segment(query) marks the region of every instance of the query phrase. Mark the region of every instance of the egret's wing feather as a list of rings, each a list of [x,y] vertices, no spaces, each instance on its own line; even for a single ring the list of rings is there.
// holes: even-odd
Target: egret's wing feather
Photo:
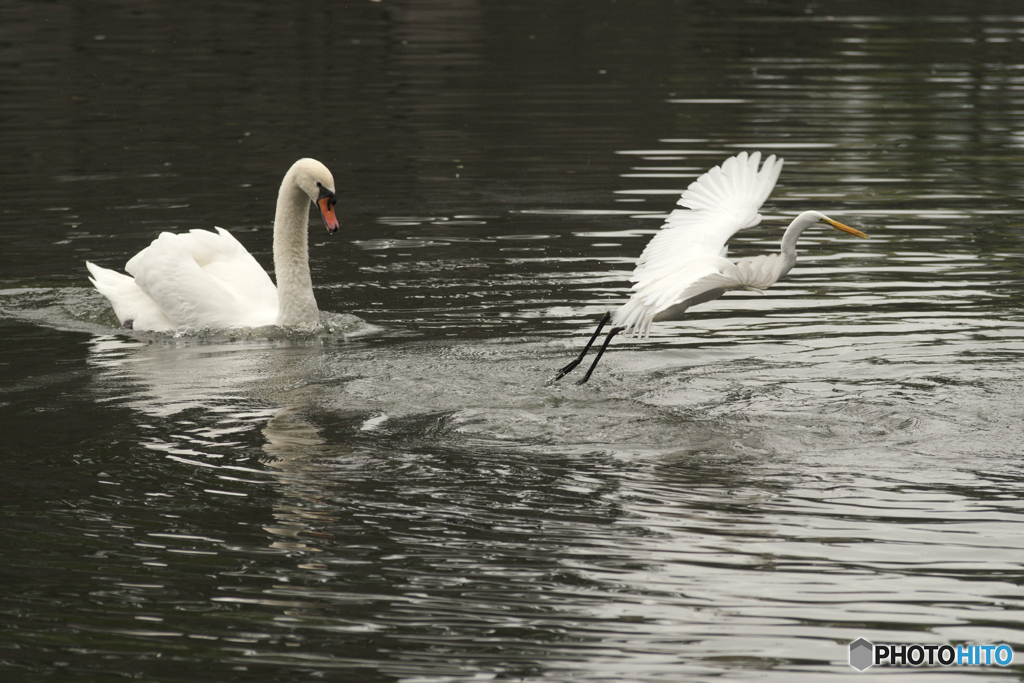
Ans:
[[[761,154],[741,152],[705,173],[692,183],[678,201],[679,207],[668,216],[662,229],[648,244],[638,260],[631,280],[634,284],[631,300],[615,313],[613,323],[637,334],[646,334],[656,316],[670,308],[685,307],[715,298],[726,290],[747,287],[760,289],[767,286],[774,263],[733,263],[725,258],[727,240],[740,229],[757,225],[761,219],[758,211],[776,184],[784,161],[771,155],[761,164]]]
[[[720,257],[724,255],[723,244],[719,244],[717,235],[727,232],[731,235],[736,229],[737,220],[735,216],[711,211],[676,210],[668,220],[665,227],[652,238],[642,254],[630,279],[636,283],[661,279],[697,259],[709,257]]]
[[[763,290],[777,281],[786,265],[782,254],[772,253],[734,262],[722,257],[704,257],[677,264],[675,270],[666,270],[658,277],[647,278],[633,285],[633,294],[629,302],[616,311],[612,321],[613,325],[623,327],[635,336],[646,336],[653,321],[663,319],[678,319],[680,314],[691,306],[718,298],[726,291],[738,289]]]
[[[757,225],[761,219],[758,210],[767,198],[777,181],[784,161],[771,154],[761,166],[759,152],[749,154],[742,152],[710,170],[691,183],[678,202],[680,207],[669,215],[661,231],[653,238],[639,258],[632,280],[637,283],[648,277],[659,277],[665,269],[677,268],[679,263],[703,256],[721,256],[729,238],[740,229]]]
[[[784,264],[783,256],[774,253],[740,260],[735,262],[719,257],[707,257],[680,264],[674,272],[666,273],[663,277],[635,283],[633,297],[653,314],[670,307],[686,302],[706,301],[705,294],[715,290],[749,289],[762,290],[777,282]]]
[[[696,266],[689,272],[670,275],[642,290],[637,291],[645,305],[653,311],[659,311],[698,297],[707,292],[718,289],[729,289],[738,287],[730,272],[732,264],[725,259],[710,259],[705,265]]]
[[[735,286],[733,282],[723,271],[734,265],[729,260],[716,256],[696,258],[676,265],[676,269],[663,271],[658,277],[647,277],[633,285],[633,294],[630,300],[614,313],[612,323],[638,336],[646,336],[651,323],[657,314],[673,306],[692,300],[701,300],[702,295],[711,294],[710,298],[715,298],[723,290]]]
[[[730,278],[735,284],[732,288],[737,288],[763,290],[775,283],[784,274],[784,270],[789,271],[782,253],[772,253],[744,259],[731,263],[731,267],[724,270],[723,274]]]

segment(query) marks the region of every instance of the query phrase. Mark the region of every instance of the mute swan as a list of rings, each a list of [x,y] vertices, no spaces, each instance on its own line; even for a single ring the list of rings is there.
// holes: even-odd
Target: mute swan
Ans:
[[[308,225],[310,200],[318,206],[330,234],[340,229],[334,210],[336,199],[334,182],[330,171],[320,162],[306,157],[295,162],[283,178],[278,197],[274,225],[273,253],[277,287],[249,252],[229,232],[217,227],[217,232],[195,229],[186,234],[163,233],[128,262],[125,268],[132,277],[86,262],[92,284],[108,299],[123,327],[137,330],[170,331],[182,326],[205,328],[257,327],[268,325],[312,327],[319,323],[319,313],[313,293],[308,258]]]
[[[556,382],[579,365],[605,325],[611,322],[612,326],[589,369],[577,385],[587,382],[612,338],[620,332],[645,337],[654,321],[681,320],[690,306],[713,300],[734,289],[761,291],[785,276],[795,266],[797,238],[808,228],[821,224],[864,239],[867,235],[815,211],[806,211],[795,218],[784,232],[779,253],[732,261],[726,258],[728,239],[740,229],[757,225],[762,220],[758,211],[776,184],[784,161],[771,154],[759,168],[761,154],[741,152],[701,176],[689,186],[678,201],[679,208],[671,213],[659,233],[653,237],[639,258],[631,279],[633,294],[629,301],[616,310],[605,313],[596,330],[578,357],[560,370],[552,380]]]

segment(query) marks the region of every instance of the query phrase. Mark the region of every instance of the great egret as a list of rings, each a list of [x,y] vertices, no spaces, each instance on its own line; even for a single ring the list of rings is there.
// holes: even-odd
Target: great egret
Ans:
[[[678,202],[679,207],[669,215],[661,230],[649,243],[639,258],[631,279],[633,294],[628,302],[613,312],[605,312],[592,336],[578,357],[559,371],[552,381],[557,381],[580,364],[606,324],[611,322],[612,326],[587,373],[577,384],[587,382],[613,337],[621,332],[646,338],[653,322],[680,319],[689,307],[715,299],[732,289],[760,291],[773,284],[790,271],[795,264],[797,239],[808,228],[822,224],[865,239],[867,235],[815,211],[806,211],[793,220],[782,237],[780,253],[732,261],[726,258],[728,239],[740,229],[757,225],[762,218],[758,211],[776,183],[784,161],[771,154],[759,168],[761,154],[742,152],[707,172],[691,183]]]

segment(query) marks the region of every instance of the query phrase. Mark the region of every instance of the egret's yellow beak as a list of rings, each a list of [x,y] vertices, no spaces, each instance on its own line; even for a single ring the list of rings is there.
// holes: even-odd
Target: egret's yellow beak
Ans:
[[[836,229],[859,237],[867,239],[868,237],[865,233],[828,218],[822,218],[821,220]]]

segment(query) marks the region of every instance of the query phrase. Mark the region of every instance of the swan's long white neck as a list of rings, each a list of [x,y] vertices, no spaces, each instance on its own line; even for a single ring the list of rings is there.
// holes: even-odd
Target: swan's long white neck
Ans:
[[[285,177],[279,192],[274,225],[274,263],[279,305],[277,326],[316,326],[319,322],[319,313],[312,289],[308,253],[308,228],[310,197],[296,183],[294,168]]]

